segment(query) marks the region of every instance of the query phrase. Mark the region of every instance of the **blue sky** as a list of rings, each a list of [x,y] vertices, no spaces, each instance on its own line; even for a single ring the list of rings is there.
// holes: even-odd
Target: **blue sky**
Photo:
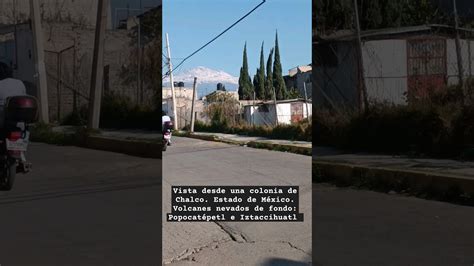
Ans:
[[[261,42],[264,41],[265,61],[272,46],[274,46],[276,29],[278,31],[280,52],[284,75],[293,67],[311,63],[311,0],[267,0],[265,4],[218,39],[203,50],[185,62],[176,72],[200,66],[226,71],[232,75],[238,76],[242,62],[243,43],[247,42],[247,49],[250,74],[254,75],[259,63]],[[165,40],[165,32],[169,34],[173,64],[177,65],[182,59],[210,40],[262,1],[260,0],[163,0],[163,40]]]

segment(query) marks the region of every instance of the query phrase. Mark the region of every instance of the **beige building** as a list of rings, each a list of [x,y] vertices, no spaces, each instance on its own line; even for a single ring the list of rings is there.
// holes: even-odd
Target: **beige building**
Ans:
[[[65,22],[69,22],[89,28],[94,28],[96,23],[97,10],[98,4],[98,0],[34,0],[39,1],[40,11],[43,21]],[[30,0],[0,0],[0,24],[13,24],[16,22],[23,22],[28,20],[30,15]],[[108,15],[107,28],[112,29],[112,14],[110,4],[108,10]]]
[[[182,128],[190,124],[191,116],[191,111],[193,92],[193,88],[183,87],[175,87],[175,91],[176,109],[178,120],[178,127]],[[173,116],[173,104],[172,97],[171,88],[167,87],[162,87],[162,110],[166,112],[169,116]],[[202,100],[196,99],[195,104],[194,110],[196,119],[202,121],[205,119],[204,113],[204,105]]]
[[[306,93],[307,99],[312,99],[312,65],[303,65],[290,69],[287,76],[284,76],[285,82],[288,89],[296,89],[302,98],[304,98]]]
[[[49,103],[50,120],[55,121],[63,119],[73,110],[74,106],[79,107],[88,104],[97,10],[97,0],[38,0],[40,4],[40,12],[42,16],[42,20]],[[136,60],[137,46],[133,45],[135,40],[130,35],[130,31],[126,29],[120,30],[109,30],[112,28],[110,7],[109,6],[108,27],[104,48],[104,91],[110,91],[130,98],[132,102],[144,105],[152,105],[153,93],[144,83],[143,102],[138,87],[137,74],[134,67]],[[27,88],[34,86],[34,71],[32,37],[32,32],[27,23],[20,23],[29,19],[29,0],[0,0],[0,51],[8,51],[0,54],[0,60],[13,68],[15,77],[20,79],[27,83]],[[17,39],[11,38],[15,30]],[[18,22],[17,27],[13,27],[14,21]]]
[[[207,99],[214,97],[218,97],[222,95],[225,95],[230,97],[236,100],[237,101],[239,101],[239,98],[238,91],[220,91],[216,90],[207,95],[202,98],[203,101],[207,101]]]

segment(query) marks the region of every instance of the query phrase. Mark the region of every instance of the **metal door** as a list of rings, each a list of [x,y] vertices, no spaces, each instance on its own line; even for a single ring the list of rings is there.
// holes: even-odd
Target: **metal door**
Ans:
[[[408,84],[408,96],[414,99],[423,99],[429,96],[433,92],[439,91],[441,89],[445,88],[447,82],[446,43],[446,39],[436,38],[417,38],[407,40],[407,66],[408,76],[407,80]]]
[[[291,123],[296,123],[302,120],[303,118],[303,103],[301,102],[295,102],[290,104],[291,114]]]

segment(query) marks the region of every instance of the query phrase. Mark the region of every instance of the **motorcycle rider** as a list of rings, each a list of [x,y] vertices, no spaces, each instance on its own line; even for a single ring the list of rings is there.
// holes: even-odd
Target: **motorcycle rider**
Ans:
[[[171,122],[171,118],[169,117],[165,111],[162,111],[162,133],[169,129],[169,130],[173,129],[170,127]],[[168,146],[172,145],[171,144],[171,138],[168,143]]]
[[[16,96],[20,96],[27,95],[26,88],[24,84],[21,80],[15,79],[13,77],[11,68],[3,62],[0,62],[0,130],[4,128],[5,117],[4,116],[4,110],[5,100],[9,97]]]
[[[28,162],[25,155],[29,137],[27,121],[32,121],[36,119],[33,117],[37,110],[36,107],[32,107],[36,101],[27,95],[25,85],[21,80],[13,78],[12,71],[7,64],[0,62],[0,147],[0,190],[7,191],[11,190],[17,173],[27,173],[31,167],[31,163]],[[17,137],[9,137],[11,133],[16,133]],[[25,100],[28,102],[20,101],[16,101],[19,99]],[[9,108],[10,103],[13,107]],[[19,132],[22,136],[18,137]],[[10,101],[10,99],[18,99]]]

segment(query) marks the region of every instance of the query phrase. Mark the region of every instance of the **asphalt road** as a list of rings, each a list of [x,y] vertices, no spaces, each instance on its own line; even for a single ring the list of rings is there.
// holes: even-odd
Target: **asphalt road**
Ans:
[[[179,138],[175,138],[175,143],[164,155],[164,198],[161,202],[160,160],[146,159],[119,154],[71,147],[62,147],[33,143],[29,156],[34,165],[33,173],[19,175],[13,191],[0,193],[0,262],[1,266],[16,265],[159,265],[159,249],[162,243],[160,221],[169,210],[170,185],[219,185],[301,185],[300,207],[306,218],[303,223],[163,223],[163,262],[174,265],[305,265],[311,260],[310,254],[314,253],[314,265],[474,265],[474,208],[404,196],[334,187],[322,184],[313,185],[314,198],[311,203],[310,166],[312,157],[240,147],[218,143]],[[164,209],[163,215],[158,214],[161,204]],[[313,221],[310,214],[312,204],[314,208]],[[311,235],[315,240],[311,246]]]
[[[28,156],[33,164],[33,171],[26,175],[18,175],[14,189],[10,192],[0,192],[0,266],[18,265],[159,265],[161,240],[160,212],[161,200],[161,161],[74,147],[63,147],[32,143]]]
[[[314,209],[313,218],[313,238],[314,265],[415,265],[419,266],[428,265],[447,265],[454,266],[461,265],[470,266],[474,265],[474,208],[441,202],[425,200],[413,197],[342,188],[317,183],[313,188],[314,197],[313,202]]]
[[[174,138],[174,144],[163,154],[163,263],[173,265],[307,265],[311,262],[311,157],[301,155],[263,150],[185,138]],[[300,186],[300,212],[305,213],[305,222],[277,222],[186,222],[176,223],[166,222],[165,213],[170,212],[171,185],[287,185]]]

